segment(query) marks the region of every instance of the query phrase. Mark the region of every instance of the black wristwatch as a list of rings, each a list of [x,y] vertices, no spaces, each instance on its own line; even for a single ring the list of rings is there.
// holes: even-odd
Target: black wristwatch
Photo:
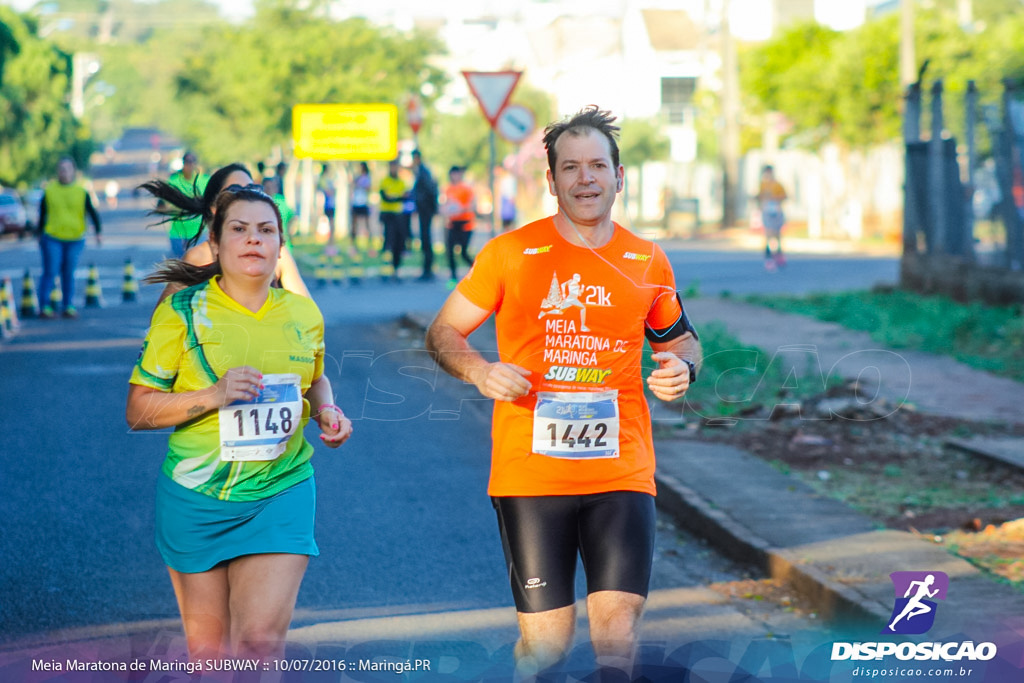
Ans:
[[[697,375],[696,367],[695,363],[689,360],[685,359],[681,359],[687,366],[689,370],[689,382],[692,386],[696,381]]]

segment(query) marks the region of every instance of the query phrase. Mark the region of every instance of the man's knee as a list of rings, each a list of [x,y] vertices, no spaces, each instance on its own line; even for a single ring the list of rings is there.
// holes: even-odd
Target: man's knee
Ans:
[[[618,591],[599,591],[591,594],[588,598],[588,618],[590,625],[590,634],[596,650],[615,652],[633,648],[646,599],[642,596]]]
[[[575,604],[567,607],[533,613],[518,613],[521,639],[516,647],[517,668],[523,673],[537,672],[549,667],[561,660],[568,652],[572,645],[575,627]]]

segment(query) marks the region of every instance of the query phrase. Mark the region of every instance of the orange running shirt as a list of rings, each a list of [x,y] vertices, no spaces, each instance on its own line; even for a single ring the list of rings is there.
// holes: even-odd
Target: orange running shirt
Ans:
[[[468,184],[462,182],[447,187],[445,191],[445,204],[456,205],[460,207],[471,207],[474,199],[474,191]],[[475,214],[472,210],[466,210],[449,216],[449,224],[453,221],[461,221],[465,223],[463,227],[463,231],[470,231],[474,228]]]
[[[457,287],[476,306],[495,312],[499,360],[530,369],[531,393],[513,403],[495,401],[492,430],[493,447],[489,492],[491,496],[577,495],[625,490],[655,494],[655,461],[649,408],[644,395],[641,371],[645,325],[657,331],[671,327],[682,316],[670,263],[661,248],[617,225],[610,243],[596,250],[574,245],[560,236],[550,217],[493,238],[478,254],[473,268]],[[566,441],[599,445],[601,435],[593,421],[583,433],[578,422],[566,433],[566,424],[545,416],[572,414],[576,407],[556,404],[539,409],[537,392],[603,392],[617,389],[619,446],[615,457],[569,457],[538,454],[535,449],[565,447]]]

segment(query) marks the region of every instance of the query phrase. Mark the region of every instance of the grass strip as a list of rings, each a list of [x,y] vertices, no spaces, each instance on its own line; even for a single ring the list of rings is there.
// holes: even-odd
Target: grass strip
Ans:
[[[802,297],[753,295],[746,298],[749,302],[784,312],[801,314],[870,333],[874,340],[891,348],[916,350],[949,356],[973,367],[1024,383],[1024,322],[1020,306],[1006,307],[992,307],[977,303],[963,304],[942,296],[926,296],[902,290],[884,291],[880,290],[814,294]]]

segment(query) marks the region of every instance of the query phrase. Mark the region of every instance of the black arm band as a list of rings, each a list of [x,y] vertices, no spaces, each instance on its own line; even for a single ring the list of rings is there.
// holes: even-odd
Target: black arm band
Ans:
[[[699,340],[699,336],[689,320],[682,302],[680,295],[676,291],[675,295],[679,303],[681,313],[679,317],[673,325],[663,329],[656,330],[648,326],[645,329],[645,335],[649,342],[668,342],[683,336],[687,333],[692,334],[695,340]]]

